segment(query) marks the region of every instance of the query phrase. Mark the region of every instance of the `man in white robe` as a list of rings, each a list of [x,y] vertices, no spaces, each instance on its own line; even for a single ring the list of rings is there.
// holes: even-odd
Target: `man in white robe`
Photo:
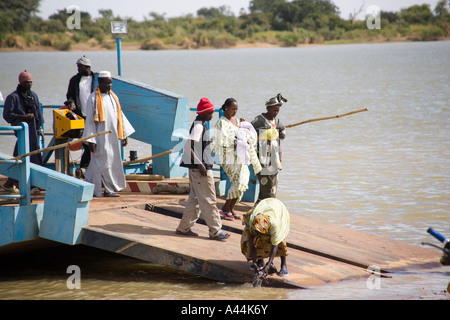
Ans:
[[[116,95],[111,91],[112,85],[112,80],[110,72],[106,71],[99,72],[98,80],[99,85],[89,97],[86,106],[86,119],[83,137],[110,130],[112,133],[95,137],[87,140],[91,153],[91,160],[85,174],[86,181],[95,184],[94,197],[102,197],[102,185],[104,188],[104,197],[116,197],[120,196],[116,193],[126,187],[125,177],[122,163],[121,150],[121,145],[126,146],[128,136],[136,132],[121,110],[119,102]]]

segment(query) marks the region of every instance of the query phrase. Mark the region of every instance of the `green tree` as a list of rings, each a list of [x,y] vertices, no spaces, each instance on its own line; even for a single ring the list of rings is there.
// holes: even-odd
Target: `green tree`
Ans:
[[[209,8],[200,8],[197,12],[197,16],[202,16],[206,18],[207,19],[212,19],[216,17],[227,16],[234,16],[229,6],[223,6],[216,8],[213,7]]]
[[[304,27],[313,30],[321,29],[326,25],[329,20],[328,17],[337,16],[339,12],[338,8],[329,0],[292,0],[294,1],[281,3],[275,6],[274,12],[278,26],[278,29],[283,28],[281,29],[291,30],[297,27]]]
[[[284,0],[251,0],[249,4],[249,8],[251,13],[272,13],[276,8],[279,4],[283,4],[287,2]]]
[[[434,10],[435,13],[438,20],[438,21],[448,23],[450,23],[450,2],[447,0],[442,0],[438,2]]]
[[[422,5],[415,5],[405,9],[402,9],[399,15],[400,19],[401,19],[407,23],[412,24],[427,24],[431,22],[433,18],[433,15],[429,5],[428,4],[424,4]]]
[[[0,1],[0,32],[26,31],[32,19],[36,19],[36,15],[39,11],[40,0],[9,0],[5,1]]]

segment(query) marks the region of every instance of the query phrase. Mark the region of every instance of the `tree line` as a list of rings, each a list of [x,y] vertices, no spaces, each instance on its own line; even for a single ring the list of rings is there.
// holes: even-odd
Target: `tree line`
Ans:
[[[368,28],[363,6],[349,15],[348,19],[340,18],[339,9],[331,0],[250,0],[248,10],[242,10],[236,17],[227,6],[204,8],[197,10],[196,15],[191,14],[167,19],[164,14],[151,12],[139,22],[129,18],[115,15],[112,10],[106,9],[99,10],[99,17],[94,19],[89,13],[81,11],[79,15],[80,29],[68,29],[67,21],[71,14],[60,9],[45,20],[37,16],[41,0],[11,0],[0,3],[0,47],[21,49],[38,45],[51,47],[60,50],[70,50],[73,44],[89,42],[92,46],[99,45],[109,49],[115,47],[111,36],[110,21],[115,20],[127,20],[128,32],[123,42],[139,44],[142,50],[153,50],[171,48],[180,48],[189,49],[205,47],[222,48],[232,47],[241,42],[250,43],[266,43],[283,46],[295,46],[302,44],[353,42],[367,41],[426,40],[450,39],[450,10],[448,0],[440,0],[434,9],[427,4],[415,5],[396,12],[381,11],[379,15],[379,28]]]

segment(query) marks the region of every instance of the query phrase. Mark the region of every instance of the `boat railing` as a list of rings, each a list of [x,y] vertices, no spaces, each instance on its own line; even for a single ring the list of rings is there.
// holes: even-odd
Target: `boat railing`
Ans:
[[[61,105],[44,105],[40,104],[42,114],[44,111],[44,109],[57,109],[61,108]],[[47,132],[46,133],[45,128],[44,124],[42,130],[43,128],[44,135],[49,136],[53,136],[54,133],[52,132]],[[12,135],[15,133],[9,132],[0,132],[0,135]],[[0,109],[1,111],[4,107],[4,105],[0,104]]]
[[[27,205],[31,204],[31,195],[30,170],[29,166],[30,162],[29,157],[18,160],[6,159],[0,159],[0,166],[9,166],[8,169],[12,167],[17,166],[19,180],[19,195],[10,194],[12,195],[1,195],[0,198],[18,198],[20,205]],[[23,122],[18,126],[1,126],[0,131],[16,131],[17,135],[18,147],[18,154],[24,154],[29,152],[29,145],[28,124]]]

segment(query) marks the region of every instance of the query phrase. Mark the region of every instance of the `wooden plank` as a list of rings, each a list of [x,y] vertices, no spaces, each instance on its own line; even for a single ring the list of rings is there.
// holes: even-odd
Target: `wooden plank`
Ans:
[[[431,266],[438,264],[440,255],[435,251],[407,244],[403,242],[385,238],[311,218],[291,213],[291,225],[290,232],[287,238],[288,247],[356,266],[366,269],[371,266],[375,266],[385,272],[413,265]],[[157,201],[149,205],[151,210],[162,213],[180,217],[184,208],[184,201],[176,201],[163,203]],[[225,228],[234,232],[240,232],[243,228],[241,221],[228,221],[222,220]],[[251,209],[251,204],[241,203],[235,207],[242,214]],[[218,206],[221,207],[223,200],[218,198]]]

